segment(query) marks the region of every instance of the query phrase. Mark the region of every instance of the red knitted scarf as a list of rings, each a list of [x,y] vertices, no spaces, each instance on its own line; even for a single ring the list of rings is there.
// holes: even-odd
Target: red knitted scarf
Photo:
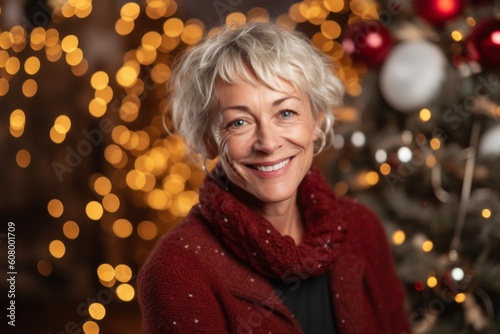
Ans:
[[[298,194],[298,203],[305,222],[305,237],[302,244],[296,245],[291,237],[282,235],[264,218],[257,212],[236,199],[227,189],[228,183],[223,174],[213,173],[205,181],[200,191],[200,213],[226,246],[241,260],[265,276],[285,279],[296,276],[304,279],[310,276],[316,276],[330,269],[340,252],[342,243],[345,239],[347,230],[346,221],[338,201],[327,183],[317,169],[313,167],[300,184]]]

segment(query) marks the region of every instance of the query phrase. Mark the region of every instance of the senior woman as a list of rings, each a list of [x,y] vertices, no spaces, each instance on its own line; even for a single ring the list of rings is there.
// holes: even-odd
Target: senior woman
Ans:
[[[140,271],[138,283],[144,333],[408,333],[408,324],[403,305],[404,291],[396,276],[384,231],[374,214],[356,201],[336,196],[316,168],[312,167],[313,156],[324,147],[333,125],[332,108],[342,101],[342,87],[328,58],[312,46],[308,40],[298,33],[287,31],[272,23],[249,23],[243,26],[222,28],[188,51],[174,69],[170,83],[173,123],[192,152],[208,159],[219,158],[218,165],[207,177],[200,190],[200,201],[175,229],[161,239]]]

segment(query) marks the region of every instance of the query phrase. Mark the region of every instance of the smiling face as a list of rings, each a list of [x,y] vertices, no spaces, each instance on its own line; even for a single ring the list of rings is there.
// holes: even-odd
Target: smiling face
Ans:
[[[283,83],[288,92],[275,91],[261,84],[253,85],[242,80],[236,84],[218,83],[216,87],[219,108],[212,122],[212,132],[218,147],[219,156],[222,167],[239,194],[242,189],[244,195],[249,193],[262,203],[276,203],[288,200],[295,200],[297,188],[309,169],[313,160],[314,141],[318,138],[319,130],[311,109],[309,99],[305,93],[296,91],[289,83]]]

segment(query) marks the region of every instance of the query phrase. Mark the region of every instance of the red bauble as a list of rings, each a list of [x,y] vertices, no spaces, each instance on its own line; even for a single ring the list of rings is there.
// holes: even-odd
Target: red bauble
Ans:
[[[342,44],[345,53],[351,56],[355,60],[361,61],[372,67],[382,64],[391,49],[393,42],[390,32],[377,21],[370,21],[366,22],[359,22],[351,26],[348,30],[343,39]]]
[[[473,59],[480,63],[484,68],[500,68],[500,20],[492,18],[491,19],[487,19],[479,23],[474,29],[467,39],[466,46],[467,54]]]
[[[416,13],[421,17],[432,24],[439,27],[444,25],[447,21],[460,15],[463,11],[467,1],[465,0],[415,0],[414,4]]]

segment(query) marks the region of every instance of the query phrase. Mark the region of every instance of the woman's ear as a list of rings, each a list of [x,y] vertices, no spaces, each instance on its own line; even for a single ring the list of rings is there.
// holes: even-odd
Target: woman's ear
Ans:
[[[322,111],[317,111],[314,115],[315,126],[313,138],[314,141],[320,139],[323,132],[321,128],[322,125],[324,121],[324,112]]]

